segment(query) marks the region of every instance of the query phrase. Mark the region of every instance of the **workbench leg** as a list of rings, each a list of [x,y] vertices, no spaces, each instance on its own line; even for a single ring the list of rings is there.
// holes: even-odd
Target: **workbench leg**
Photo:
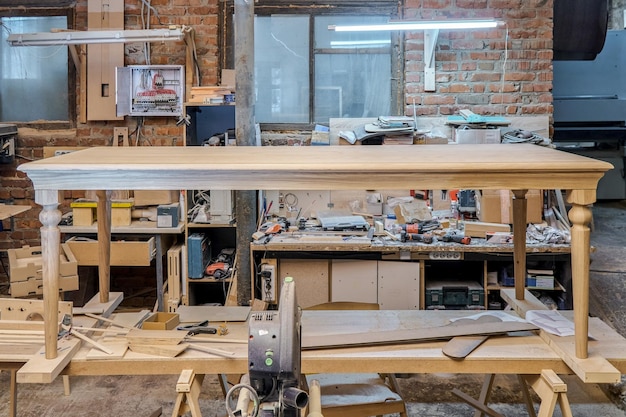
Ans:
[[[481,403],[486,405],[489,401],[492,387],[495,377],[495,374],[487,374],[484,379],[478,401]],[[478,410],[474,413],[474,417],[483,417],[484,413]]]
[[[172,414],[172,417],[179,417],[184,415],[185,413],[190,412],[192,417],[201,417],[201,412],[198,400],[200,393],[204,375],[197,375],[191,370],[183,370],[180,375],[176,386],[176,390],[178,393]]]
[[[557,402],[560,406],[563,417],[573,417],[567,396],[567,386],[558,376],[553,370],[542,370],[541,375],[537,376],[525,376],[525,379],[542,400],[536,417],[549,417],[553,416]]]
[[[527,190],[513,190],[514,197],[512,202],[513,218],[513,232],[514,254],[514,271],[515,297],[518,301],[524,299],[526,271],[526,253],[527,203],[526,196]]]
[[[17,384],[16,379],[17,369],[10,369],[10,386],[9,409],[9,417],[17,417]]]
[[[98,245],[99,259],[98,263],[99,281],[99,289],[100,303],[104,304],[109,302],[110,281],[110,255],[111,233],[111,201],[112,191],[108,190],[98,190],[96,193],[98,199],[97,210],[97,227]]]
[[[69,376],[67,375],[63,375],[62,377],[64,389],[64,394],[65,396],[69,396],[71,394],[71,390]]]
[[[529,417],[537,417],[534,409],[534,405],[525,379],[523,375],[518,375],[518,380],[520,384],[522,391],[523,398],[529,415]]]
[[[162,235],[155,235],[156,255],[156,275],[157,297],[157,311],[161,312],[165,311],[164,307],[163,274],[163,260],[162,239]]]

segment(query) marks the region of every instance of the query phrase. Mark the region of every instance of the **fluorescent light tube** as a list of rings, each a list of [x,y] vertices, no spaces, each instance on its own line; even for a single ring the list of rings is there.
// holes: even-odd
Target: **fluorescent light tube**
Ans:
[[[153,42],[183,40],[184,36],[184,30],[180,28],[170,28],[166,29],[136,30],[81,31],[46,32],[36,33],[28,33],[12,34],[8,36],[7,41],[11,46],[48,46],[61,45],[84,44],[119,43],[144,42]]]
[[[399,30],[403,31],[412,30],[451,29],[469,29],[494,28],[498,26],[498,22],[494,20],[462,20],[454,21],[418,21],[414,22],[404,21],[391,22],[384,24],[360,25],[329,25],[327,29],[341,32],[382,31],[390,31]]]

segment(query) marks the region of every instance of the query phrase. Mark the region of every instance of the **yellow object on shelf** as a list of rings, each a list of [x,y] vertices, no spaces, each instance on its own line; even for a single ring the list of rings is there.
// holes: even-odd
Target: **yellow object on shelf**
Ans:
[[[97,205],[97,201],[84,199],[79,199],[69,204],[73,211],[73,226],[91,226],[97,219],[96,213]],[[111,202],[111,222],[112,226],[129,226],[131,223],[131,210],[133,206],[133,200],[115,200]]]

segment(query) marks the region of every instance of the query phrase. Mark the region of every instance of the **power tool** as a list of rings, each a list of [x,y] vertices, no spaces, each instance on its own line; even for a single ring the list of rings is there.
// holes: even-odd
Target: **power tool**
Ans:
[[[278,311],[258,311],[252,313],[249,322],[248,355],[249,370],[246,383],[241,383],[233,386],[226,396],[226,403],[229,416],[240,416],[242,410],[232,410],[229,403],[230,397],[236,389],[241,389],[240,399],[244,389],[248,391],[255,407],[250,417],[301,417],[301,410],[309,403],[309,395],[300,389],[301,373],[301,311],[296,303],[295,283],[292,277],[286,277],[282,284]],[[322,416],[317,409],[315,416]],[[316,396],[315,404],[319,404],[319,400]]]
[[[413,241],[429,244],[433,243],[434,240],[432,235],[428,234],[410,233],[403,231],[401,233],[401,240],[402,242]]]
[[[451,242],[458,243],[466,245],[469,245],[471,242],[471,238],[466,236],[456,234],[452,233],[448,233],[441,237],[442,242]]]

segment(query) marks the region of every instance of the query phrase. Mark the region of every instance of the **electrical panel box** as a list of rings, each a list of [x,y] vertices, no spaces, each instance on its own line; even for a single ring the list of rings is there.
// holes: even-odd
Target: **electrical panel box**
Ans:
[[[17,126],[10,124],[0,124],[0,163],[11,163],[14,161],[15,151],[15,140],[17,136]]]
[[[117,116],[171,116],[180,117],[183,113],[184,91],[184,67],[179,65],[136,65],[116,68],[116,102]]]

